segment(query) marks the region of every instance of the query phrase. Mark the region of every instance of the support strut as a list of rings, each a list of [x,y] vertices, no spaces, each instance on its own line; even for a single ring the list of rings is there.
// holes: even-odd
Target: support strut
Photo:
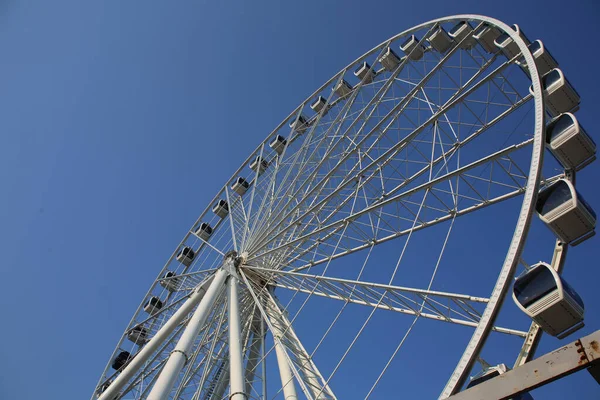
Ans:
[[[162,370],[147,399],[150,400],[163,400],[167,399],[182,369],[188,361],[190,351],[200,331],[204,325],[208,316],[213,308],[215,301],[222,290],[224,282],[228,275],[227,271],[223,269],[219,269],[216,273],[214,278],[204,297],[196,309],[185,330],[181,336],[175,348],[171,353],[167,362]]]
[[[229,306],[228,310],[229,316],[229,350],[230,372],[230,400],[247,400],[245,390],[243,360],[241,327],[240,318],[239,306],[238,279],[236,275],[231,275],[227,282],[228,288]]]
[[[112,400],[118,395],[120,391],[145,363],[150,357],[170,335],[175,329],[204,297],[207,290],[214,280],[215,275],[200,284],[188,299],[183,304],[158,331],[146,345],[141,349],[104,392],[99,396],[98,400]]]

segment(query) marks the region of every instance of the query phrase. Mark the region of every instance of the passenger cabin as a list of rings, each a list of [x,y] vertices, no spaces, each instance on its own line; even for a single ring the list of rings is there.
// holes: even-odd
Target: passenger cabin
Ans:
[[[241,196],[245,194],[249,187],[249,183],[242,177],[238,177],[237,179],[231,187],[232,190]]]
[[[335,94],[341,98],[342,98],[348,95],[352,92],[352,87],[346,80],[342,79],[335,85],[334,90]]]
[[[375,77],[375,71],[372,70],[370,65],[365,61],[364,61],[355,69],[354,74],[361,82],[364,81],[364,84],[368,84],[372,82]]]
[[[178,278],[176,278],[177,274],[175,272],[171,271],[166,271],[162,278],[159,282],[159,284],[167,290],[171,292],[176,291],[179,286],[179,282],[180,282]]]
[[[427,39],[433,49],[442,54],[447,52],[452,46],[453,41],[443,27],[438,27]]]
[[[143,308],[147,313],[152,315],[153,314],[159,311],[163,306],[163,305],[162,301],[158,298],[153,296],[146,302]]]
[[[562,339],[584,326],[584,305],[582,300],[569,284],[547,263],[541,262],[534,265],[527,271],[516,279],[513,288],[513,299],[519,308],[537,323],[547,333]]]
[[[542,76],[546,74],[558,66],[557,62],[550,53],[541,40],[536,40],[529,45],[529,49],[532,54],[534,58],[538,73]]]
[[[179,252],[176,257],[177,260],[186,266],[190,266],[194,260],[195,254],[194,250],[187,246],[184,246]]]
[[[108,380],[103,383],[103,384],[98,387],[97,392],[99,394],[101,394],[105,392],[108,388],[111,385],[112,381]]]
[[[595,159],[596,151],[596,147],[595,143],[578,122],[575,116],[570,113],[564,113],[549,123],[546,128],[546,145],[552,153],[565,169],[570,169],[579,170]]]
[[[310,106],[313,111],[318,114],[323,110],[324,110],[323,115],[327,114],[328,109],[328,105],[327,104],[326,99],[321,96],[318,96],[317,98]]]
[[[470,50],[475,46],[476,42],[475,38],[473,36],[473,27],[466,21],[462,21],[457,24],[449,31],[449,35],[457,44],[460,43],[459,47],[466,50]]]
[[[471,388],[503,374],[510,370],[505,364],[501,364],[494,366],[490,366],[484,369],[472,377],[466,388],[467,389]],[[528,393],[524,393],[511,398],[510,400],[533,400],[533,397]]]
[[[521,52],[516,42],[514,42],[508,33],[503,33],[495,39],[495,45],[501,50],[506,57],[510,60]],[[513,25],[513,29],[523,40],[527,46],[531,43],[529,40],[519,27],[517,24]]]
[[[282,154],[287,144],[287,140],[282,136],[278,135],[273,138],[269,144],[270,148],[274,150],[278,155]]]
[[[202,222],[196,230],[195,232],[196,236],[197,236],[203,240],[206,241],[209,239],[213,232],[213,228],[207,223],[206,222]]]
[[[129,352],[125,351],[121,351],[114,359],[112,364],[112,368],[118,371],[122,369],[126,364],[128,362],[133,358]]]
[[[141,326],[135,326],[134,328],[130,330],[127,336],[129,340],[138,345],[143,345],[147,342],[148,338],[148,330],[145,328]]]
[[[486,52],[492,54],[498,51],[498,47],[494,43],[497,38],[501,35],[501,31],[497,28],[484,24],[475,31],[473,37],[482,47]]]
[[[249,167],[256,172],[260,173],[261,174],[268,168],[269,164],[266,160],[259,156],[258,156],[250,163]]]
[[[221,199],[213,206],[212,210],[218,217],[223,218],[227,216],[229,212],[228,204],[226,200],[222,199]]]
[[[536,210],[540,218],[554,233],[563,243],[578,244],[595,234],[596,215],[591,207],[575,189],[573,183],[565,179],[560,179],[542,190],[538,195],[536,206]]]
[[[379,60],[384,69],[391,72],[397,68],[401,61],[400,57],[388,46],[383,54]]]
[[[289,126],[292,130],[297,132],[301,134],[305,132],[309,125],[307,122],[306,118],[302,115],[301,115],[297,117],[297,121],[295,117],[290,121]]]
[[[542,77],[542,88],[545,100],[546,110],[552,117],[555,117],[562,113],[571,112],[575,112],[579,109],[580,97],[565,77],[561,70],[557,68],[555,68]],[[531,86],[530,91],[533,95],[533,87]]]
[[[415,35],[411,35],[404,43],[400,45],[400,49],[406,54],[409,59],[416,61],[421,59],[424,54],[425,48],[421,43],[420,45],[418,40]]]

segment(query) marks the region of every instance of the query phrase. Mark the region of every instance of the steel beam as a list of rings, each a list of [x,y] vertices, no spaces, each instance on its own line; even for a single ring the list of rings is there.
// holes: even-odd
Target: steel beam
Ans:
[[[119,392],[145,363],[160,346],[171,334],[175,329],[196,306],[196,305],[202,301],[209,286],[211,286],[215,276],[214,275],[200,284],[193,293],[158,331],[152,338],[135,356],[106,390],[99,396],[98,400],[108,400],[112,399],[119,394]]]
[[[464,400],[509,399],[519,394],[527,392],[566,376],[587,368],[588,368],[593,377],[600,367],[600,330],[567,345],[559,348],[534,360],[471,388],[447,398],[449,400]]]
[[[225,280],[228,274],[224,269],[220,269],[216,274],[204,297],[194,312],[185,330],[179,340],[175,348],[171,353],[153,388],[148,396],[148,400],[162,400],[167,399],[182,369],[187,362],[190,355],[190,351],[212,308],[216,299],[221,292]]]
[[[233,400],[243,400],[247,399],[247,394],[245,393],[244,370],[242,348],[242,338],[239,307],[238,277],[231,275],[227,283],[229,292],[229,306],[228,310],[229,316],[229,352],[230,374],[230,393],[229,398]]]

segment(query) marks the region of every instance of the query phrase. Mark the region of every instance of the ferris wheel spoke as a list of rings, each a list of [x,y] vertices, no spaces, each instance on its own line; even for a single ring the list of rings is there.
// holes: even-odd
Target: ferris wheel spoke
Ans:
[[[487,303],[489,299],[459,294],[403,287],[313,275],[301,274],[284,271],[278,271],[272,274],[277,278],[273,286],[343,302],[361,305],[444,322],[473,327],[477,326],[482,311],[476,309]],[[502,327],[494,327],[494,331],[501,333],[522,337],[526,337],[526,332]],[[266,273],[271,271],[254,267],[247,267],[251,269],[261,270]]]
[[[388,193],[392,194],[396,192],[401,188],[406,185],[410,183],[417,177],[426,172],[429,168],[429,166],[422,167],[423,168],[410,178],[407,179],[395,188],[391,189]],[[443,154],[431,163],[436,164],[443,160],[444,160],[444,166],[447,166],[447,156],[451,156],[456,150],[455,148],[452,148],[446,152],[448,153]],[[472,140],[478,136],[486,127],[484,127],[479,130],[466,139],[464,141],[461,147]],[[325,222],[329,220],[331,216],[336,215],[333,212],[330,217],[324,218]],[[496,121],[491,121],[490,124],[491,125]],[[379,199],[377,195],[377,201]],[[340,210],[343,207],[339,207]],[[307,230],[305,227],[305,231]],[[308,226],[308,224],[305,225]]]
[[[342,143],[346,140],[353,140],[349,135],[350,130],[355,123],[361,118],[364,112],[371,108],[371,114],[379,104],[378,95],[385,95],[384,85],[366,106],[362,107],[361,112],[346,131],[339,135],[339,133],[347,116],[338,121],[343,112],[340,112],[336,118],[337,128],[335,132],[331,135],[332,126],[326,130],[323,139],[331,136],[331,140],[325,148],[325,155],[323,156],[318,154],[318,150],[323,142],[319,142],[311,154],[308,162],[300,163],[297,171],[293,174],[293,178],[290,182],[285,179],[279,184],[280,190],[271,202],[268,209],[270,210],[288,207],[293,200],[297,198],[304,187],[308,190],[311,187],[304,184],[312,178],[304,175],[310,165],[308,172],[313,171],[313,175],[318,172],[323,165],[328,162],[328,155]],[[356,98],[354,95],[347,102],[346,107],[348,107],[356,103]],[[281,208],[281,202],[287,199],[290,200]],[[280,199],[276,206],[274,203],[275,197]],[[262,224],[258,225],[259,229],[266,223],[266,217]],[[298,188],[297,186],[298,181],[302,183]],[[306,197],[306,192],[301,195],[301,197]],[[343,108],[348,112],[351,108]],[[359,93],[358,87],[354,92]],[[360,129],[356,134],[360,134]],[[296,193],[292,194],[295,189]],[[284,193],[280,193],[282,189]]]
[[[420,191],[427,190],[431,188],[436,189],[436,186],[458,176],[465,180],[464,174],[470,171],[476,171],[486,168],[487,164],[495,163],[504,156],[531,144],[532,138],[522,143],[510,146],[491,155],[424,183],[400,193],[383,199],[356,212],[343,215],[340,211],[336,214],[338,220],[327,224],[321,227],[315,227],[310,232],[289,241],[284,245],[268,249],[250,258],[249,262],[260,257],[280,250],[285,247],[292,246],[300,243],[319,239],[336,229],[349,224],[354,224],[358,226],[365,220],[367,214],[385,207],[390,209],[389,216],[402,215],[397,207],[397,203],[402,202],[407,205],[406,200],[410,200],[411,195],[417,196]],[[487,199],[479,204],[472,204],[468,208],[458,211],[459,215],[473,210],[519,194],[525,190],[523,186],[512,192],[506,193],[506,190],[496,198]],[[436,215],[430,223],[440,222],[452,217],[455,211],[451,210],[447,215]],[[401,222],[399,218],[395,218],[396,222],[394,224],[397,228],[392,234],[395,238],[404,231],[399,224]],[[494,185],[494,181],[489,181],[487,185],[493,185],[495,189],[502,189]],[[418,229],[430,225],[425,223],[418,226]],[[373,239],[380,241],[379,237]]]
[[[342,124],[340,123],[337,130],[333,136],[339,139],[326,151],[326,155],[320,159],[325,160],[332,150],[339,144],[343,142],[343,139],[349,137],[350,132],[359,121],[368,120],[380,104],[384,101],[384,97],[391,86],[391,81],[388,79],[372,98],[363,107],[359,107],[360,111],[356,114],[350,113],[352,106],[356,103],[356,99],[359,93],[363,93],[360,90],[364,84],[364,80],[354,87],[351,96],[345,101],[345,105],[341,112],[337,116],[334,122],[338,121],[343,113],[345,114],[341,122],[349,117],[354,117],[351,123],[342,134],[339,134]],[[391,75],[393,79],[404,67],[406,60],[402,60],[396,69]],[[289,189],[293,189],[296,185],[290,184],[281,186],[289,188],[285,195],[289,194]],[[338,83],[342,76],[345,71],[344,70],[338,79]],[[390,44],[386,43],[383,47],[384,49]],[[301,176],[301,173],[297,173],[296,177]],[[366,112],[369,111],[369,115],[365,117]],[[315,169],[318,170],[319,166],[318,164]],[[282,196],[279,198],[286,198],[286,196]],[[362,126],[358,131],[362,131]],[[288,181],[284,179],[284,184]],[[279,203],[277,208],[281,208]],[[329,133],[330,127],[326,133]],[[380,58],[381,52],[378,56]]]
[[[414,315],[418,314],[418,307],[423,301],[426,305],[425,310],[432,313],[430,317],[451,322],[453,317],[467,319],[474,323],[481,312],[476,309],[481,308],[481,304],[486,304],[489,299],[467,295],[404,287],[324,276],[246,266],[244,267],[262,274],[270,279],[272,286],[309,293],[315,290],[316,295],[355,303],[373,306],[381,299],[381,308],[407,313]],[[470,311],[451,308],[459,304],[463,307],[469,307]]]
[[[363,124],[358,130],[358,135],[362,132],[367,122],[371,117],[373,113],[381,102],[382,97],[378,97],[380,93],[381,96],[385,95],[393,83],[393,79],[403,68],[405,61],[402,61],[401,65],[397,68],[395,72],[388,81],[380,90],[377,95],[373,97],[369,103],[369,105],[363,109],[363,112],[370,108],[371,112]],[[373,129],[361,139],[360,143],[364,142],[391,116],[402,112],[404,103],[410,100],[414,95],[416,90],[418,90],[418,85],[411,93],[409,92],[405,97],[401,99],[398,105],[383,117],[380,120]],[[334,171],[346,161],[348,157],[354,153],[354,151],[350,151],[346,157],[339,161],[335,167],[329,169],[330,171]],[[306,178],[303,182],[312,182],[315,177],[315,173],[319,171],[319,166],[313,169],[313,175]],[[356,120],[352,122],[342,137],[346,136],[350,130],[355,126],[359,119],[358,117]],[[330,151],[322,157],[322,163],[330,157]],[[448,53],[444,59],[449,58],[456,50],[455,48]],[[438,64],[429,74],[433,75],[437,68],[442,68]],[[276,207],[282,210],[286,210],[289,203],[281,207]],[[424,85],[427,80],[426,78],[419,85]],[[318,184],[311,189],[314,190],[318,188]],[[370,106],[375,103],[375,107]],[[301,188],[305,186],[304,183]]]
[[[320,145],[329,139],[332,143],[336,136],[327,134],[340,120],[344,121],[341,117],[344,111],[348,112],[359,90],[355,90],[349,101],[347,101],[342,110],[336,117],[323,134],[317,134],[319,124],[326,113],[322,112],[317,114],[313,122],[309,132],[305,137],[304,145],[301,152],[297,152],[295,156],[295,162],[291,165],[300,165],[299,170],[296,174],[291,174],[293,169],[289,169],[285,177],[279,186],[279,189],[294,188],[297,177],[301,175],[301,171],[309,165],[313,159]],[[328,96],[325,107],[328,108],[334,94],[333,90]],[[258,211],[264,210],[263,205],[268,196],[265,196],[261,205]],[[342,71],[337,79],[339,83],[342,79],[345,71]],[[316,146],[310,142],[312,138],[316,139]],[[286,180],[292,175],[292,183]],[[255,222],[252,231],[256,228],[257,222]],[[309,153],[310,147],[314,147],[313,151]],[[277,175],[273,174],[273,180]],[[272,206],[268,210],[272,210]],[[257,217],[256,221],[260,220]]]
[[[388,163],[393,160],[395,155],[428,126],[434,123],[441,115],[461,101],[468,95],[472,93],[481,86],[503,67],[504,63],[485,78],[475,84],[461,95],[450,100],[443,106],[430,118],[399,143],[393,146],[383,154],[379,156],[377,160],[364,167],[354,175],[359,175],[371,169],[375,168],[376,172],[380,168],[378,163],[387,158]],[[463,145],[474,139],[508,115],[523,105],[532,98],[531,95],[527,95],[517,103],[510,107],[481,127],[464,141]],[[339,185],[326,196],[319,198],[319,202],[305,210],[300,216],[289,222],[288,227],[293,225],[308,214],[314,211],[315,208],[331,200],[331,198],[337,195],[350,184],[354,181],[348,178],[344,183]],[[282,223],[281,222],[263,234],[263,238],[267,238],[269,234],[275,231]],[[402,182],[396,189],[392,189],[392,193],[407,184]],[[264,240],[259,244],[262,248],[269,243]],[[286,229],[283,229],[277,234],[269,239],[275,238]],[[445,153],[443,157],[439,157],[437,163],[445,158]],[[296,209],[292,209],[288,215],[289,215]],[[448,151],[455,151],[453,147]],[[372,172],[370,178],[374,175]],[[285,219],[279,221],[286,221]]]

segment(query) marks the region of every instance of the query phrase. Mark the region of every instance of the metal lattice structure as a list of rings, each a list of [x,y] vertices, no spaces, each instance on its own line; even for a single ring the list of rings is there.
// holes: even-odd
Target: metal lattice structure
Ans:
[[[446,384],[438,381],[442,399],[458,392],[466,381],[490,336],[503,334],[518,339],[519,364],[530,359],[539,337],[535,326],[501,326],[496,318],[521,262],[539,188],[565,176],[563,170],[544,171],[546,111],[540,74],[526,36],[500,21],[478,15],[459,15],[431,21],[404,31],[367,52],[330,79],[302,103],[254,150],[193,224],[156,279],[121,338],[93,393],[92,399],[250,399],[283,398],[336,399],[338,372],[353,361],[351,355],[366,330],[381,315],[409,320],[396,335],[400,340],[355,397],[371,397],[393,368],[392,363],[418,321],[431,321],[442,332],[457,325],[470,338]],[[504,261],[497,260],[495,284],[474,292],[434,289],[436,276],[446,267],[443,258],[455,225],[472,215],[482,215],[489,210],[509,215],[513,225]],[[421,286],[403,284],[401,269],[406,263],[407,254],[423,237],[433,260]],[[338,306],[330,319],[314,315],[314,302]],[[350,333],[342,320],[360,309],[361,323]],[[335,356],[326,347],[339,334],[349,338]],[[499,49],[493,42],[503,34],[513,43],[512,53]],[[279,391],[266,392],[268,387],[280,379]],[[307,315],[310,319],[310,346],[306,343]]]

